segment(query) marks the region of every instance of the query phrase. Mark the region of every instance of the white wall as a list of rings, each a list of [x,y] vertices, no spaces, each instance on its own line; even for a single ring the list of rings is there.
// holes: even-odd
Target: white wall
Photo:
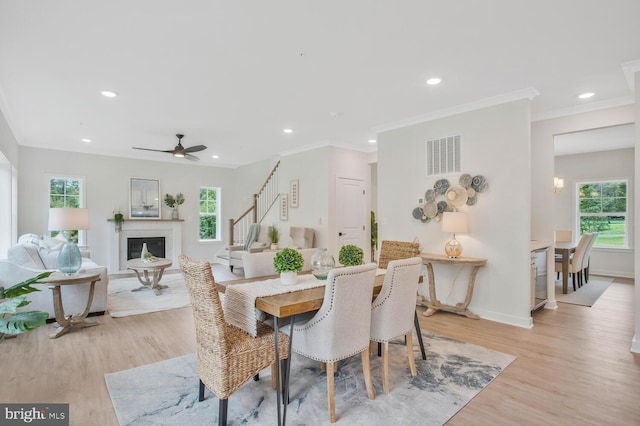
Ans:
[[[554,229],[572,229],[576,237],[579,230],[576,215],[576,182],[588,180],[629,179],[629,194],[633,194],[634,168],[634,148],[616,150],[555,157],[555,175],[564,179],[565,183],[565,189],[554,196]],[[632,278],[634,274],[633,259],[633,250],[607,249],[594,248],[591,255],[590,267],[591,273]],[[628,222],[631,239],[633,239],[633,217],[629,216]],[[630,204],[628,211],[632,211]]]
[[[631,346],[631,352],[640,353],[640,284],[640,253],[638,247],[640,244],[640,226],[636,226],[634,234],[634,265],[635,299],[635,332]],[[640,72],[635,72],[634,78],[635,96],[635,104],[632,110],[635,121],[635,145],[637,149],[635,149],[635,166],[636,170],[640,170],[640,79]],[[640,223],[640,173],[636,173],[634,181],[635,185],[633,207],[634,205],[634,223]]]
[[[438,178],[425,178],[425,156],[424,145],[426,140],[457,134],[462,134],[462,173],[485,175],[490,189],[478,196],[478,203],[474,206],[462,208],[468,213],[469,233],[457,235],[464,247],[464,256],[486,258],[489,263],[479,272],[470,309],[484,318],[525,327],[531,326],[530,305],[530,234],[531,229],[530,100],[521,100],[385,132],[378,134],[378,207],[379,239],[412,240],[416,237],[420,239],[422,251],[445,254],[443,248],[452,235],[442,233],[440,224],[433,222],[425,224],[412,218],[411,213],[418,197],[422,197]],[[452,269],[438,268],[436,272],[438,298],[443,302],[451,290],[450,279],[443,279]],[[448,177],[456,182],[460,176],[456,174]],[[457,285],[455,291],[465,290],[463,285]]]
[[[129,177],[137,177],[159,179],[161,195],[182,192],[187,200],[180,208],[180,218],[185,220],[182,225],[183,253],[196,258],[212,260],[224,243],[198,243],[199,229],[199,186],[219,186],[222,190],[222,226],[234,212],[228,213],[225,203],[226,199],[233,199],[237,182],[234,171],[230,169],[197,166],[190,162],[178,162],[174,163],[136,160],[25,147],[21,147],[19,170],[19,219],[18,234],[33,233],[41,235],[47,232],[48,210],[48,191],[46,175],[57,174],[85,177],[86,205],[89,209],[91,229],[87,233],[87,243],[90,247],[92,259],[99,264],[108,265],[108,248],[104,242],[108,241],[109,233],[115,232],[113,222],[107,222],[119,205],[126,218],[129,205]],[[170,209],[162,203],[162,218],[170,218]]]
[[[7,250],[17,238],[17,196],[16,192],[17,180],[17,173],[16,169],[19,159],[19,148],[14,136],[4,116],[0,111],[0,193],[2,196],[0,206],[0,253],[6,253]]]

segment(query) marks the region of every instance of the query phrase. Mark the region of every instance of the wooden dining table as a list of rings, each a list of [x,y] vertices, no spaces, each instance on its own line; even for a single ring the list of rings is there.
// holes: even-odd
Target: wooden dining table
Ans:
[[[291,317],[291,329],[293,328],[294,316],[319,310],[323,304],[324,298],[325,286],[308,289],[293,291],[284,285],[282,294],[260,297],[255,298],[255,307],[268,314],[272,315],[274,320],[275,348],[276,360],[278,356],[278,337],[280,320]],[[244,284],[280,278],[276,275],[257,277],[249,279],[241,279],[216,283],[217,288],[220,293],[225,293],[227,287],[231,285]],[[278,425],[284,424],[286,420],[287,403],[284,404],[284,410],[282,416],[280,411],[281,393],[279,363],[275,362],[276,389],[277,399]],[[414,315],[414,323],[423,360],[426,360],[426,354],[416,311]],[[380,293],[384,280],[384,274],[376,275],[372,297],[373,299]],[[286,383],[283,389],[283,400],[288,401],[288,387]],[[288,384],[289,370],[284,373],[284,381]],[[287,362],[287,371],[292,363]]]
[[[556,242],[554,247],[555,249],[555,254],[561,256],[562,270],[562,290],[563,294],[567,294],[568,290],[568,286],[569,264],[571,254],[574,253],[578,244],[578,241],[572,241],[570,242]]]

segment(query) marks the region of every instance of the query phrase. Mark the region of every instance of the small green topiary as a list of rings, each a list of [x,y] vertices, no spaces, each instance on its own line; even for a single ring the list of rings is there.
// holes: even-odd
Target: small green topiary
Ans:
[[[302,254],[298,250],[291,248],[283,248],[276,253],[273,264],[275,269],[277,273],[288,272],[297,272],[301,271],[303,267],[304,261]]]
[[[354,266],[363,264],[363,259],[364,255],[363,251],[360,247],[353,245],[349,244],[349,245],[342,246],[339,252],[339,262],[344,266]]]

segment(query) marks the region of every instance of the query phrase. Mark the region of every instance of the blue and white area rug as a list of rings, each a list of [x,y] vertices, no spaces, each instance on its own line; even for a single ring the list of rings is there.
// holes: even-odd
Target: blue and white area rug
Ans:
[[[375,400],[368,400],[362,373],[361,356],[355,356],[340,363],[335,379],[335,398],[338,423],[348,425],[443,425],[506,368],[517,357],[423,331],[427,353],[427,360],[422,360],[418,345],[413,346],[419,375],[411,376],[406,355],[406,347],[400,342],[390,345],[390,394],[383,393],[381,357],[371,356],[371,366],[376,396]],[[217,423],[218,400],[207,388],[204,401],[198,403],[198,382],[195,353],[161,362],[105,375],[106,384],[120,425],[209,425]],[[329,425],[327,398],[326,373],[320,369],[319,363],[294,354],[292,367],[291,400],[287,414],[287,423],[293,425]],[[259,382],[249,381],[228,399],[228,425],[261,425],[277,423],[276,398],[267,368]]]

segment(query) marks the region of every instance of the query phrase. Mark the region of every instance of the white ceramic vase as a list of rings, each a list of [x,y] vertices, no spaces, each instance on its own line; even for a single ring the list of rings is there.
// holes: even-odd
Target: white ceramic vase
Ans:
[[[282,285],[292,285],[296,284],[297,280],[297,272],[293,271],[289,271],[285,272],[281,272],[280,275],[280,281]]]

